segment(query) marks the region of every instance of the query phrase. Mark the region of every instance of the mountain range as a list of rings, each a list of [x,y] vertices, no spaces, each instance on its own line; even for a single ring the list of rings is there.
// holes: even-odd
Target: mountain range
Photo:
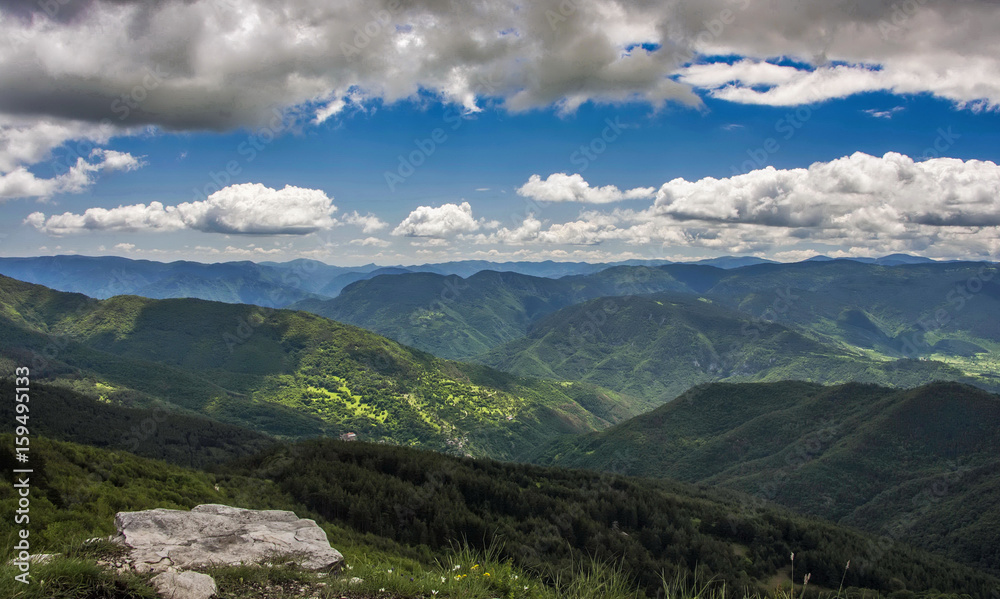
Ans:
[[[999,293],[996,265],[964,262],[939,263],[894,257],[888,264],[822,259],[793,264],[761,263],[731,268],[694,264],[621,265],[554,278],[488,270],[467,275],[372,269],[330,299],[312,290],[357,276],[357,271],[314,277],[294,288],[278,276],[275,289],[300,289],[289,309],[188,298],[159,299],[117,294],[103,300],[0,276],[0,370],[31,365],[38,427],[44,455],[61,467],[39,485],[58,538],[59,531],[102,532],[95,516],[70,516],[82,505],[64,500],[80,455],[112,463],[125,450],[137,487],[154,503],[156,458],[188,468],[171,506],[223,500],[256,507],[295,506],[371,548],[371,542],[396,554],[439,556],[455,535],[504,536],[511,560],[557,578],[583,555],[630,555],[629,574],[650,591],[665,564],[757,588],[772,588],[788,574],[782,555],[796,550],[819,584],[835,590],[846,558],[867,564],[850,575],[850,585],[886,591],[950,589],[986,594],[1000,571],[1000,459],[1000,399],[996,391]],[[113,476],[92,486],[95,515],[122,501]],[[236,273],[297,273],[304,264],[190,266]],[[49,273],[42,267],[32,275],[94,286],[101,269]],[[363,443],[329,440],[350,431]]]
[[[157,300],[124,295],[101,301],[0,276],[0,352],[6,363],[28,363],[39,377],[123,405],[150,406],[159,404],[245,426],[277,437],[304,437],[354,432],[366,439],[470,454],[511,457],[556,432],[581,432],[597,429],[643,411],[649,404],[584,383],[559,382],[515,376],[482,366],[447,361],[352,326],[340,324],[308,313],[189,299]]]

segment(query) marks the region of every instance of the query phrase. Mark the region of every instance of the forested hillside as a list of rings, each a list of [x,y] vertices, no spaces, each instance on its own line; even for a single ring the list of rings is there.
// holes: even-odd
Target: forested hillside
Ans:
[[[859,384],[825,387],[799,381],[764,384],[712,384],[696,387],[669,404],[597,434],[557,440],[536,458],[541,463],[566,467],[583,467],[634,475],[667,478],[739,490],[755,497],[748,510],[771,502],[918,545],[984,569],[1000,572],[1000,503],[1000,396],[966,385],[941,382],[906,391]]]
[[[94,396],[127,389],[134,404],[147,405],[157,399],[174,407],[287,438],[355,432],[362,438],[475,455],[514,456],[557,433],[593,431],[641,412],[646,404],[586,384],[566,383],[513,376],[481,366],[446,361],[359,329],[306,313],[183,299],[160,301],[124,295],[100,301],[0,277],[0,348],[9,361],[34,365],[36,375]]]

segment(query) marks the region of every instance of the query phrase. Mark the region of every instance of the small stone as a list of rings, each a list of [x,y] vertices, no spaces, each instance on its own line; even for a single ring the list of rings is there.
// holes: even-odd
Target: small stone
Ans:
[[[180,572],[169,570],[152,578],[151,581],[159,594],[165,599],[208,599],[217,592],[217,586],[213,578],[205,574],[188,571]]]

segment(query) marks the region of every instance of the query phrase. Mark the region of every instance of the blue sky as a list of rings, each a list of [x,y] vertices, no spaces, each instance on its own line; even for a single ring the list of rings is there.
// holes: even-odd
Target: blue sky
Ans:
[[[533,90],[528,83],[514,91],[454,92],[452,83],[438,88],[417,79],[410,94],[384,90],[391,80],[332,89],[323,100],[274,102],[237,122],[215,122],[238,110],[250,94],[191,109],[188,98],[169,100],[173,78],[141,89],[135,115],[156,103],[156,113],[100,126],[101,109],[87,116],[63,114],[58,106],[37,115],[12,108],[12,101],[0,94],[0,141],[7,141],[7,161],[0,153],[0,234],[2,255],[115,254],[156,260],[283,260],[306,256],[337,264],[411,264],[464,258],[610,260],[627,258],[704,258],[737,253],[794,261],[812,254],[879,255],[899,251],[953,259],[955,257],[995,258],[1000,126],[991,79],[967,90],[931,77],[913,92],[901,84],[864,83],[873,77],[894,77],[916,55],[884,59],[872,47],[870,58],[824,64],[789,57],[806,54],[801,40],[788,39],[787,57],[749,46],[737,54],[692,53],[693,59],[653,74],[641,86],[632,80],[620,91],[585,70],[573,88]],[[554,27],[550,54],[590,31],[583,26],[562,38]],[[167,212],[138,217],[115,211],[160,202]],[[668,49],[658,44],[622,53],[658,60]],[[934,55],[943,69],[963,54],[949,45]],[[892,52],[922,32],[912,23]],[[0,27],[36,27],[9,14]],[[139,82],[152,63],[129,64]],[[67,171],[79,158],[87,165],[72,181]],[[542,98],[519,106],[525,88]],[[944,26],[918,14],[919,27]],[[726,47],[740,46],[722,35],[711,40]],[[323,106],[344,105],[322,120]],[[172,207],[193,204],[181,219]],[[62,27],[87,27],[87,20],[62,23]],[[868,26],[884,29],[888,13]],[[524,186],[534,174],[541,180],[530,191]],[[176,121],[205,118],[205,127]],[[601,38],[613,47],[622,33]],[[18,143],[41,148],[17,153]]]

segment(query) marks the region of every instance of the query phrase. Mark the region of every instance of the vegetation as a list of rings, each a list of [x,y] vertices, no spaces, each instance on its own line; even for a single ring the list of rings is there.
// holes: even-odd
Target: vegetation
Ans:
[[[10,360],[33,365],[36,377],[110,400],[128,399],[138,406],[151,405],[153,401],[281,437],[303,437],[356,432],[361,438],[464,454],[512,457],[554,434],[596,430],[642,411],[648,405],[586,384],[571,384],[513,376],[484,367],[445,361],[359,329],[305,313],[191,300],[155,300],[123,295],[101,302],[0,277],[0,352]],[[132,392],[124,395],[106,392],[110,389]]]
[[[293,307],[366,328],[439,356],[454,359],[470,359],[503,343],[522,338],[534,321],[561,308],[596,297],[683,289],[687,288],[665,272],[649,267],[615,267],[595,274],[551,279],[506,272],[482,271],[464,279],[455,275],[445,276],[429,273],[415,273],[379,277],[349,285],[333,300],[309,300],[296,303]]]
[[[667,405],[602,432],[577,438],[558,440],[535,457],[541,463],[570,467],[584,467],[642,476],[662,477],[735,489],[754,496],[743,508],[750,513],[771,502],[917,545],[982,569],[1000,572],[1000,553],[994,536],[1000,517],[1000,458],[1000,397],[970,386],[942,382],[910,390],[897,390],[872,385],[850,384],[830,388],[798,381],[769,384],[714,384],[698,386]]]
[[[728,270],[697,264],[671,264],[657,267],[621,266],[585,275],[543,279],[512,273],[482,272],[464,279],[425,273],[380,277],[350,285],[334,300],[304,300],[297,307],[369,329],[440,356],[476,360],[523,375],[587,381],[660,403],[699,383],[711,381],[771,381],[789,378],[827,383],[857,381],[907,387],[938,379],[967,382],[991,390],[1000,390],[1000,378],[995,368],[1000,352],[1000,329],[992,315],[1000,308],[1000,281],[996,267],[977,263],[894,263],[890,266],[837,260],[782,264],[759,264]],[[627,300],[624,295],[670,293],[662,297]]]
[[[910,360],[881,360],[839,344],[824,343],[777,323],[756,323],[750,316],[699,298],[674,294],[649,295],[598,299],[565,308],[538,321],[524,339],[508,343],[479,358],[493,367],[528,375],[589,382],[663,404],[694,385],[714,381],[772,381],[792,379],[831,383],[854,381],[909,386],[945,379],[975,381],[960,370],[938,362]]]
[[[272,438],[241,427],[223,423],[201,416],[185,414],[159,406],[152,408],[128,408],[121,405],[132,403],[129,396],[134,392],[109,389],[98,400],[64,387],[36,384],[31,386],[30,432],[48,437],[101,448],[127,451],[138,456],[164,460],[178,466],[205,467],[255,453],[276,441]],[[0,403],[0,418],[7,422],[15,422],[15,401]],[[14,397],[13,380],[0,378],[0,396]]]
[[[210,570],[226,597],[300,597],[304,589],[319,597],[512,597],[564,598],[665,596],[693,598],[692,585],[718,598],[778,585],[788,575],[788,552],[796,551],[796,582],[807,572],[811,574],[810,588],[832,590],[846,577],[845,587],[864,587],[890,593],[904,580],[914,597],[940,597],[939,590],[986,598],[1000,580],[896,543],[884,553],[871,554],[876,540],[832,525],[768,510],[752,515],[736,513],[734,500],[689,486],[452,457],[397,447],[325,440],[278,446],[211,474],[114,451],[35,437],[32,444],[33,480],[31,535],[33,552],[59,551],[64,557],[31,569],[37,583],[26,588],[14,586],[7,542],[0,554],[0,592],[12,597],[152,597],[146,576],[114,575],[94,564],[113,548],[106,544],[80,545],[85,538],[110,534],[115,511],[161,507],[184,509],[207,501],[258,509],[291,509],[301,516],[315,518],[346,557],[348,567],[336,576],[322,577],[283,566],[257,570],[241,567]],[[0,538],[12,539],[12,487],[0,486]],[[1,436],[2,476],[9,479],[12,438]],[[853,558],[855,564],[846,573],[836,565]]]

